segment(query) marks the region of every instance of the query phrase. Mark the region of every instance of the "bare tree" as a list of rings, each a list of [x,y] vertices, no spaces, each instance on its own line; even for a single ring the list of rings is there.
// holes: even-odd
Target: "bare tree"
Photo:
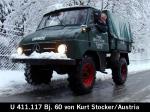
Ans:
[[[79,5],[80,6],[85,5],[89,5],[89,7],[92,3],[96,3],[94,1],[96,0],[66,0],[65,5],[70,6]]]

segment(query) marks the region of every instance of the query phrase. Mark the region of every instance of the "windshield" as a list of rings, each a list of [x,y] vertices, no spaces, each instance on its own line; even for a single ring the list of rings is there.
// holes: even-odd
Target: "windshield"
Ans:
[[[81,9],[79,10],[73,10],[61,11],[50,13],[44,16],[39,26],[38,25],[38,29],[42,29],[43,28],[52,26],[61,25],[65,26],[66,25],[80,25],[85,24],[86,20],[87,13],[87,9]]]

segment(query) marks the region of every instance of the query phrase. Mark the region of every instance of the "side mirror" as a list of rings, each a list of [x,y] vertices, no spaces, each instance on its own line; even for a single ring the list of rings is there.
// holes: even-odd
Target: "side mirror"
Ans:
[[[81,25],[81,32],[89,32],[91,29],[91,27],[89,27],[86,25]]]

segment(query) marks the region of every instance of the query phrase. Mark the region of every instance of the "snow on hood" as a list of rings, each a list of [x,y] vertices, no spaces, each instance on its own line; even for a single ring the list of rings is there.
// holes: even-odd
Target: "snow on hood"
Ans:
[[[38,53],[34,51],[30,56],[26,56],[25,54],[19,55],[16,53],[17,54],[12,54],[11,57],[13,59],[70,59],[68,58],[67,58],[66,54],[57,53],[51,52]]]

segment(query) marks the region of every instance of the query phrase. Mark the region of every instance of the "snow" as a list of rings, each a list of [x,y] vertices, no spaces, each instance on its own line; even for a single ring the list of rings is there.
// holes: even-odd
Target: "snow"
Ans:
[[[48,89],[50,88],[49,85],[32,86],[26,83],[28,82],[25,81],[24,72],[25,71],[0,71],[0,95],[6,96],[4,95],[10,95],[22,93],[40,89],[41,90]],[[150,61],[143,62],[141,61],[131,61],[131,65],[129,65],[129,72],[131,75],[135,73],[147,70],[150,70]],[[53,72],[52,83],[51,85],[53,85],[57,87],[58,84],[58,86],[62,85],[58,83],[61,83],[62,81],[66,81],[66,80],[68,76],[67,74],[63,75],[60,75],[55,72]],[[104,74],[100,72],[97,72],[96,76],[96,80],[106,80],[111,78],[111,71],[112,70],[108,69],[105,71],[109,74]]]
[[[24,79],[24,76],[22,74],[24,73],[21,71],[0,71],[0,88],[4,88],[10,86],[13,82],[20,83],[18,84],[26,83]]]
[[[19,55],[16,53],[17,54],[12,54],[11,57],[13,59],[69,59],[71,58],[67,58],[66,54],[58,53],[50,52],[38,53],[34,51],[30,56],[26,56],[25,54]]]
[[[130,63],[129,67],[128,65],[128,70],[130,74],[134,74],[142,71],[150,70],[150,60],[131,60]],[[100,72],[97,72],[97,79],[104,80],[109,79],[113,76],[111,76],[111,71],[112,70],[108,69],[105,71],[109,74],[104,74]]]
[[[52,5],[46,8],[46,10],[44,12],[45,14],[59,9],[64,8],[66,8],[61,4],[56,4]]]
[[[24,75],[24,71],[0,71],[0,96],[4,95],[2,96],[4,96],[22,93],[31,91],[39,89],[41,90],[48,89],[51,87],[48,85],[32,86],[26,83]],[[67,75],[59,75],[55,72],[53,72],[53,76],[52,80],[53,80],[52,84],[56,82],[55,81],[59,80],[61,83],[61,80],[63,80],[67,78]],[[56,83],[55,86],[57,85]]]
[[[148,59],[144,59],[146,60],[133,60],[132,59],[131,64],[128,69],[130,72],[130,73],[134,74],[132,73],[137,73],[141,71],[143,71],[150,70],[150,60]]]
[[[10,45],[9,44],[9,43],[6,38],[2,37],[0,38],[4,40],[2,41],[0,41],[0,45],[3,45],[3,47],[6,46]]]

